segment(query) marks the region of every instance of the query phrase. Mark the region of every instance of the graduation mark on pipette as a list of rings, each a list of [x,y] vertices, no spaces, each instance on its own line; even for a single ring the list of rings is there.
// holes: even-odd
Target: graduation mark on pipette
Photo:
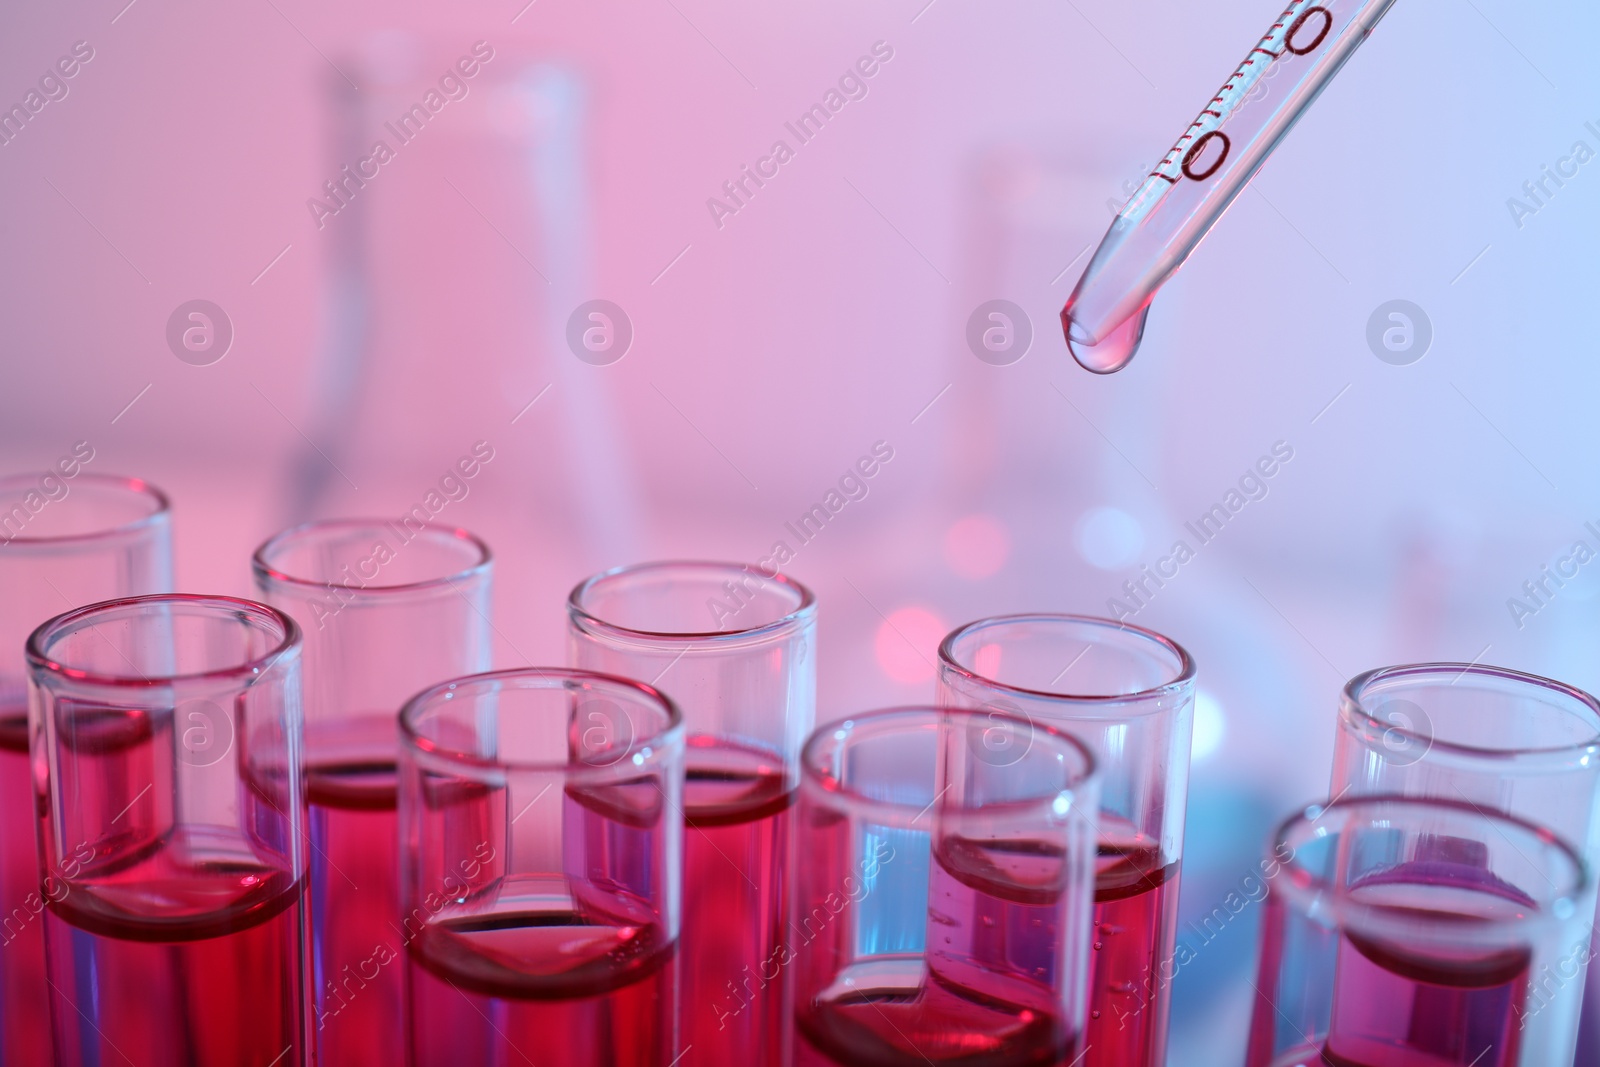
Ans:
[[[1395,0],[1296,0],[1287,7],[1136,192],[1112,224],[1060,314],[1069,350],[1080,365],[1098,374],[1113,373],[1128,364],[1142,340],[1151,300],[1236,198],[1285,135],[1374,28]]]

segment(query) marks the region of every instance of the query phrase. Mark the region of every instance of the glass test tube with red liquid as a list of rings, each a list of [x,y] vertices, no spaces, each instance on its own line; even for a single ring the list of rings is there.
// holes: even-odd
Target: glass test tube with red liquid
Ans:
[[[335,520],[296,526],[263,543],[253,558],[254,583],[263,599],[296,619],[304,633],[306,748],[305,793],[309,810],[314,1030],[319,1061],[349,1067],[387,1067],[403,1059],[403,939],[399,913],[399,832],[396,821],[397,716],[403,703],[420,690],[444,679],[485,670],[490,666],[490,552],[481,541],[462,530],[413,521]]]
[[[95,457],[93,447],[84,441],[48,471],[0,478],[0,1065],[7,1067],[52,1067],[42,916],[48,895],[59,890],[58,874],[41,869],[29,744],[24,642],[37,625],[66,610],[118,597],[166,592],[172,588],[172,550],[169,503],[162,492],[139,480],[90,473],[82,468]]]
[[[1530,981],[1541,969],[1588,949],[1588,874],[1577,852],[1541,827],[1464,802],[1376,795],[1344,798],[1289,819],[1273,837],[1260,867],[1269,887],[1247,1067],[1543,1067],[1572,1061],[1566,1019],[1539,999]]]
[[[602,573],[580,584],[569,597],[570,661],[580,667],[637,678],[669,693],[683,710],[687,733],[686,780],[681,818],[685,821],[685,895],[680,1033],[688,1051],[680,1067],[744,1067],[753,1062],[782,1066],[789,1057],[789,969],[779,965],[792,852],[791,810],[797,784],[799,749],[815,717],[815,601],[808,589],[780,574],[764,575],[758,567],[711,563],[653,563]]]
[[[74,610],[40,626],[27,642],[38,811],[49,898],[44,923],[56,1067],[88,1067],[115,1062],[246,1067],[310,1064],[305,997],[305,829],[301,804],[300,636],[292,619],[267,606],[230,598],[169,594],[112,601]]]
[[[1560,682],[1485,664],[1437,663],[1404,665],[1366,672],[1348,682],[1341,696],[1330,797],[1393,793],[1474,803],[1485,810],[1505,812],[1541,826],[1574,845],[1593,867],[1600,862],[1600,706],[1593,695]],[[1578,1040],[1585,987],[1583,960],[1532,977],[1548,1019],[1560,1019],[1568,1047],[1558,1062],[1570,1063]],[[1583,1021],[1591,1047],[1600,1042],[1600,1014],[1592,1010]],[[1592,957],[1588,957],[1590,985],[1597,979]],[[1592,917],[1597,907],[1591,899],[1585,906]]]
[[[399,802],[408,1043],[405,1063],[419,1067],[535,1062],[541,1067],[670,1067],[684,1052],[676,1037],[676,956],[680,915],[684,738],[681,717],[673,703],[646,685],[583,671],[529,668],[459,678],[421,692],[402,710]]]
[[[1043,725],[993,711],[903,707],[861,714],[815,732],[804,748],[797,824],[799,855],[794,902],[779,961],[796,974],[797,1067],[916,1067],[979,1064],[989,1067],[1065,1067],[1079,1063],[1084,1047],[1098,783],[1093,755],[1079,741]]]
[[[952,632],[940,645],[939,700],[943,706],[977,708],[1020,716],[1070,732],[1095,750],[1101,770],[1091,983],[1084,1064],[1088,1067],[1164,1067],[1166,1054],[1191,737],[1195,663],[1184,649],[1156,633],[1111,620],[1067,615],[1035,614],[985,619]]]

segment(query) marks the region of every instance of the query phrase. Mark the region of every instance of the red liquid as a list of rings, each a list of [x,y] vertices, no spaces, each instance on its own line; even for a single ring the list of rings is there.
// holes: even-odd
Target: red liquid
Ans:
[[[1521,1013],[1525,1003],[1531,952],[1519,946],[1487,951],[1467,945],[1404,945],[1348,936],[1341,942],[1330,1033],[1322,1057],[1334,1067],[1513,1067],[1517,1063]],[[1435,861],[1408,863],[1351,891],[1357,900],[1433,926],[1443,919],[1470,929],[1474,917],[1519,911],[1526,900],[1481,868],[1463,862]],[[1448,850],[1448,838],[1435,849]]]
[[[34,797],[29,759],[26,694],[21,684],[0,679],[0,1064],[4,1067],[50,1067],[49,999],[45,971],[41,884]]]
[[[346,1067],[389,1067],[403,1062],[403,971],[397,962],[404,948],[399,914],[394,715],[390,714],[353,715],[308,728],[306,786],[311,842],[309,861],[312,922],[312,999],[318,1062]]]
[[[413,1067],[459,1067],[466,1064],[534,1063],[541,1067],[666,1067],[672,1060],[672,946],[647,957],[647,966],[623,966],[613,960],[646,949],[637,942],[651,933],[587,925],[576,912],[509,913],[460,925],[433,923],[411,944],[409,956]],[[537,959],[549,965],[530,982],[528,974],[496,961],[501,953],[520,959]],[[588,972],[564,988],[561,971],[563,964]],[[544,997],[531,1000],[528,987],[536,985]]]
[[[449,902],[430,914],[407,945],[408,1013],[411,1036],[411,1067],[536,1063],[541,1067],[667,1067],[675,1059],[675,949],[642,891],[655,893],[664,877],[661,822],[666,817],[659,787],[651,777],[583,792],[568,789],[563,797],[563,876],[511,876]]]
[[[803,1039],[796,1067],[925,1067],[929,1064],[968,1067],[1064,1067],[1075,1062],[1080,1043],[1063,1016],[1053,960],[1062,947],[1058,926],[1064,875],[1060,849],[1036,843],[1014,842],[1000,847],[949,837],[938,844],[930,870],[927,957],[877,957],[855,965],[801,1010],[797,1020]]]
[[[1085,1067],[1164,1067],[1170,1008],[1170,970],[1175,945],[1179,863],[1162,864],[1158,847],[1137,838],[1130,844],[1101,843],[1096,880],[1093,938],[1090,967],[1090,1011],[1085,1033]]]
[[[1322,1049],[1304,1048],[1277,1058],[1273,1067],[1515,1067],[1519,1057],[1520,1025],[1528,991],[1531,951],[1522,946],[1478,947],[1446,937],[1411,944],[1347,935],[1340,941],[1329,1035]],[[1441,837],[1425,849],[1431,858],[1407,863],[1365,881],[1350,891],[1353,898],[1436,930],[1441,922],[1458,924],[1465,935],[1476,922],[1521,911],[1530,901],[1483,869],[1482,846]]]
[[[784,962],[784,928],[787,904],[786,872],[792,790],[788,790],[783,765],[768,754],[693,737],[688,747],[684,806],[686,818],[684,846],[680,1043],[688,1049],[679,1067],[779,1067],[788,1042],[792,976]]]
[[[91,864],[45,915],[58,1067],[95,1067],[117,1063],[263,1067],[305,1063],[299,965],[303,924],[302,888],[283,871],[261,864],[234,833],[181,831],[131,863]]]
[[[307,767],[306,782],[312,846],[309,857],[313,927],[313,995],[318,1061],[352,1067],[389,1067],[403,1062],[403,974],[396,962],[403,951],[399,915],[395,767],[391,762]]]
[[[75,704],[62,700],[55,707],[56,740],[62,750],[52,796],[59,799],[63,855],[51,856],[53,891],[43,920],[57,1067],[100,1067],[114,1063],[278,1067],[308,1062],[303,994],[304,886],[289,873],[284,855],[296,826],[268,796],[235,784],[226,765],[215,774],[188,774],[185,804],[221,812],[237,806],[238,826],[176,825],[173,718],[171,709]]]

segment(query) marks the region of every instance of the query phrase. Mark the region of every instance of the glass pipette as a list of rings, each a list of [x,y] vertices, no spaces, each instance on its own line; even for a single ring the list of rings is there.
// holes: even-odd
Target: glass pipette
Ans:
[[[1395,0],[1295,0],[1281,15],[1136,192],[1112,224],[1060,314],[1069,349],[1080,366],[1105,375],[1125,367],[1140,346],[1150,303],[1157,291],[1184,262],[1259,169],[1268,156],[1391,7]]]

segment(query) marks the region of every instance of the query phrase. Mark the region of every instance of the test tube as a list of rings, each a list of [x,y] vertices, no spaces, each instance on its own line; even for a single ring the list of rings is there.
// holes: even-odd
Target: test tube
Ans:
[[[681,716],[670,700],[643,684],[584,671],[530,668],[469,676],[439,684],[409,700],[401,714],[400,808],[409,1067],[532,1064],[542,1067],[669,1067],[682,1061],[675,1035],[675,963],[680,917],[684,738]]]
[[[1272,837],[1258,871],[1248,874],[1252,900],[1266,887],[1261,958],[1246,1067],[1319,1067],[1348,1064],[1405,1067],[1548,1067],[1571,1063],[1571,1046],[1558,1013],[1541,1003],[1532,978],[1542,970],[1588,952],[1585,902],[1593,896],[1582,857],[1544,828],[1463,802],[1385,795],[1344,798],[1292,817]]]
[[[939,700],[943,706],[983,708],[1026,717],[1070,732],[1093,748],[1101,764],[1099,837],[1084,1067],[1162,1067],[1165,1063],[1191,737],[1195,664],[1184,648],[1154,632],[1109,619],[1057,614],[1028,614],[985,619],[960,628],[946,637],[939,652]]]
[[[400,967],[387,965],[400,956],[398,830],[396,819],[397,714],[404,701],[429,684],[490,667],[490,552],[481,541],[463,530],[413,521],[336,520],[299,525],[277,534],[258,549],[252,562],[256,587],[263,599],[297,620],[305,636],[306,795],[309,808],[313,941],[313,1003],[318,1061],[348,1067],[386,1067],[404,1060],[403,985]]]
[[[46,907],[43,921],[57,1067],[91,1067],[119,1063],[254,1067],[310,1064],[305,997],[305,828],[301,807],[300,632],[291,618],[268,606],[226,597],[169,594],[121,599],[77,609],[42,624],[27,641],[33,747]]]
[[[1600,859],[1600,702],[1586,692],[1557,681],[1483,664],[1433,663],[1400,666],[1365,672],[1346,684],[1340,704],[1330,796],[1401,794],[1471,804],[1484,811],[1506,813],[1544,827],[1575,847],[1593,867]],[[1546,1062],[1572,1062],[1585,983],[1582,966],[1576,974],[1531,972],[1542,998],[1551,1001],[1542,1013],[1551,1032],[1565,1040],[1565,1058]],[[1597,910],[1591,883],[1584,914],[1591,923]]]
[[[795,903],[776,965],[796,971],[797,1067],[879,1067],[884,1064],[1076,1066],[1086,1046],[1084,1023],[1095,856],[1096,759],[1081,742],[1046,725],[993,710],[902,708],[865,713],[817,730],[804,747],[798,821],[800,855]]]
[[[682,706],[688,736],[684,801],[686,887],[680,1031],[688,1051],[680,1067],[733,1067],[787,1063],[789,1041],[789,972],[771,963],[781,946],[791,858],[790,812],[797,784],[799,749],[815,718],[815,601],[809,590],[783,575],[731,564],[666,561],[604,572],[577,585],[569,599],[570,657],[575,665],[657,684]]]
[[[4,1067],[49,1067],[52,1063],[42,917],[44,905],[29,750],[25,646],[28,635],[43,621],[71,608],[123,596],[168,592],[173,586],[169,503],[160,491],[140,480],[89,473],[81,468],[94,451],[82,442],[78,449],[47,472],[0,477],[0,1064]]]

